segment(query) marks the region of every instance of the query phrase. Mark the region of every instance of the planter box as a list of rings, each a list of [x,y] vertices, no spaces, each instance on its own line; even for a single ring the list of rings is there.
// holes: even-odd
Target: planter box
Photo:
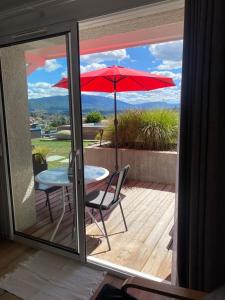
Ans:
[[[31,135],[31,139],[36,138],[41,138],[41,129],[37,128],[31,128],[30,131]]]
[[[126,164],[130,164],[131,167],[128,174],[129,179],[167,184],[175,184],[176,178],[176,174],[177,152],[161,151],[138,150],[132,149],[118,149],[118,161],[119,167],[125,166]],[[104,167],[113,172],[115,169],[115,152],[114,148],[110,148],[98,147],[95,145],[85,148],[84,153],[84,160],[85,164],[94,165]]]
[[[101,130],[105,128],[103,125],[95,125],[90,124],[86,123],[88,124],[83,124],[82,130],[83,134],[83,139],[91,140],[95,140],[96,138],[96,136],[100,131]]]
[[[83,135],[83,139],[88,140],[95,140],[96,136],[100,131],[101,130],[105,128],[104,124],[93,124],[83,123],[82,130]],[[71,130],[71,129],[70,125],[62,125],[57,128],[57,131],[66,130]]]

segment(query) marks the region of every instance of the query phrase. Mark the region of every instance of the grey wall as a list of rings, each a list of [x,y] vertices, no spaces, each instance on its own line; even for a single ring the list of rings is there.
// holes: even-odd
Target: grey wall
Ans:
[[[2,71],[2,81],[4,90],[5,110],[5,116],[7,127],[8,145],[12,192],[15,216],[15,226],[18,231],[22,231],[35,223],[36,219],[34,192],[34,185],[31,149],[28,110],[27,84],[26,75],[24,51],[17,46],[5,48],[0,50],[1,65]]]

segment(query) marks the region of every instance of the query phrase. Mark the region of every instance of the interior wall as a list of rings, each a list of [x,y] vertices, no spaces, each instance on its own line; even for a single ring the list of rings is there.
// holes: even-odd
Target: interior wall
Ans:
[[[34,183],[32,162],[30,136],[29,126],[28,109],[27,84],[24,51],[17,46],[6,48],[0,50],[0,54],[2,75],[2,80],[4,92],[4,99],[5,117],[7,129],[9,160],[11,181],[15,218],[15,224],[16,230],[21,231],[32,225],[36,222],[36,217],[34,193]]]

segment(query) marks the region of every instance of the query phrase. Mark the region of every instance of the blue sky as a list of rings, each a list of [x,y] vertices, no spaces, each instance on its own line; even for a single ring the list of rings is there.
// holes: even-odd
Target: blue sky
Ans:
[[[81,73],[113,65],[118,65],[139,70],[147,71],[152,73],[165,75],[173,78],[176,85],[175,87],[167,88],[146,92],[134,92],[118,93],[118,99],[130,103],[137,103],[159,101],[164,101],[172,103],[176,103],[180,101],[181,70],[182,56],[182,40],[170,42],[143,46],[98,53],[85,55],[80,58],[81,63],[80,65]],[[45,66],[38,69],[28,76],[28,92],[29,98],[39,98],[60,95],[67,95],[67,89],[53,88],[52,85],[59,81],[62,77],[66,76],[66,58],[47,60]],[[102,93],[100,94],[108,97],[112,97],[112,94]],[[91,94],[98,95],[98,93],[93,93]]]

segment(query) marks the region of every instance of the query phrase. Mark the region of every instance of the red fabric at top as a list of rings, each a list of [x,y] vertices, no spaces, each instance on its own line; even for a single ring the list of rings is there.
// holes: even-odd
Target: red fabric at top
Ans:
[[[142,71],[135,70],[126,68],[119,66],[113,66],[81,74],[80,82],[82,91],[103,92],[114,92],[114,89],[116,92],[133,91],[147,91],[167,87],[176,86],[171,78]],[[63,88],[68,88],[68,78],[64,78],[53,86]]]

